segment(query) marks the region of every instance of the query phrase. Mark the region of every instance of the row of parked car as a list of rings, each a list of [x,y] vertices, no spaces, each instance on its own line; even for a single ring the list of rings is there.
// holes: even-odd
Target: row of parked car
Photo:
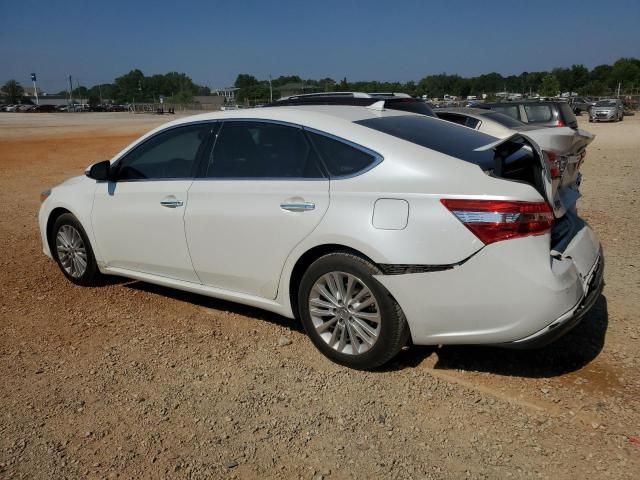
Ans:
[[[29,112],[52,113],[59,112],[121,112],[128,111],[128,105],[100,105],[92,106],[84,104],[80,105],[76,104],[72,105],[53,105],[45,104],[41,105],[23,104],[0,104],[0,112],[20,112],[24,113]]]

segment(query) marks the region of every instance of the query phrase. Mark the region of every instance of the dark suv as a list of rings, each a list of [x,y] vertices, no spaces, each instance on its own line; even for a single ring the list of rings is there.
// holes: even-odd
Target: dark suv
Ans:
[[[557,101],[513,101],[511,102],[505,102],[484,104],[484,108],[489,108],[512,117],[524,123],[537,125],[543,127],[566,127],[577,128],[577,120],[571,107],[567,102]]]
[[[434,117],[436,116],[430,106],[425,101],[411,97],[407,94],[401,93],[373,93],[351,92],[327,92],[323,93],[303,94],[283,98],[265,106],[289,106],[312,105],[339,105],[370,106],[384,100],[384,108],[421,114]]]

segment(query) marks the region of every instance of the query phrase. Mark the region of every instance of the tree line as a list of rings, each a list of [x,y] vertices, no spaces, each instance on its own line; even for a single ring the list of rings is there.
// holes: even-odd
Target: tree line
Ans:
[[[595,96],[615,95],[619,86],[623,94],[640,94],[640,58],[622,58],[610,65],[599,65],[590,70],[583,65],[573,65],[569,68],[556,68],[550,71],[524,72],[518,75],[504,76],[496,72],[470,77],[444,73],[426,76],[419,81],[396,82],[363,81],[349,82],[346,77],[339,81],[328,77],[320,79],[304,79],[296,75],[280,76],[271,80],[259,79],[252,75],[244,73],[238,75],[234,84],[238,90],[237,97],[240,102],[261,103],[269,101],[272,90],[274,100],[280,97],[283,87],[289,85],[300,92],[337,91],[387,92],[402,92],[415,96],[425,95],[431,98],[442,98],[446,94],[464,97],[471,95],[493,94],[503,91],[526,94],[534,92],[544,96],[553,96],[563,92],[575,92],[582,95]],[[70,96],[90,104],[98,104],[108,99],[120,103],[136,103],[157,102],[162,95],[170,103],[190,103],[195,95],[210,95],[210,88],[195,84],[185,73],[172,72],[146,76],[138,68],[115,79],[113,83],[105,83],[90,87],[80,86],[73,89]],[[22,98],[24,91],[18,82],[11,80],[2,87],[5,98],[14,104]],[[68,96],[67,90],[58,94]]]
[[[71,90],[71,96],[74,100],[95,105],[102,103],[108,100],[118,103],[131,103],[135,102],[142,103],[159,102],[160,97],[165,97],[171,103],[190,103],[195,95],[209,95],[210,91],[208,87],[195,84],[190,77],[184,73],[172,72],[146,76],[139,69],[135,69],[115,79],[113,83],[107,83],[95,85],[89,88],[85,86],[77,86]],[[14,80],[10,80],[3,86],[2,90],[9,101],[14,104],[25,94],[22,86]],[[69,90],[62,90],[54,95],[69,96]]]
[[[446,94],[461,97],[486,94],[491,95],[503,91],[522,94],[537,93],[544,96],[554,96],[563,92],[575,92],[582,95],[593,96],[603,96],[615,94],[620,84],[622,94],[640,94],[640,59],[632,58],[621,58],[611,65],[599,65],[590,70],[583,65],[573,65],[569,68],[556,68],[550,71],[523,72],[519,75],[504,76],[496,72],[470,77],[444,73],[427,76],[418,81],[399,82],[360,81],[350,82],[345,78],[339,81],[327,77],[319,80],[301,78],[297,76],[281,76],[270,80],[259,80],[250,74],[239,74],[233,86],[239,88],[237,96],[240,101],[265,101],[270,98],[270,86],[273,90],[275,99],[280,93],[280,88],[290,84],[298,84],[301,90],[312,92],[318,91],[402,92],[415,96],[425,95],[431,98],[442,98]]]

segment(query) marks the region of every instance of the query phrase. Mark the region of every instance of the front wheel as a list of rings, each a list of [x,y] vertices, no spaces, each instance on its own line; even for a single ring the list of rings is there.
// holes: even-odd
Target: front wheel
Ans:
[[[315,346],[327,357],[337,363],[356,369],[372,369],[382,365],[395,356],[406,343],[409,337],[409,329],[401,308],[389,293],[373,276],[381,273],[377,267],[370,262],[354,254],[343,252],[326,254],[314,262],[303,275],[298,294],[298,305],[303,326]]]
[[[57,218],[53,227],[51,243],[53,256],[63,273],[69,280],[78,285],[89,286],[97,284],[101,276],[90,243],[84,230],[74,215],[67,213]]]

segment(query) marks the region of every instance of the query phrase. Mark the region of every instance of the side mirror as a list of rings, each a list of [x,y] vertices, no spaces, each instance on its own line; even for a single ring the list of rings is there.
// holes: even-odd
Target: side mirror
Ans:
[[[105,181],[109,180],[110,166],[110,160],[105,160],[91,165],[85,173],[87,177],[91,178],[98,181]]]

